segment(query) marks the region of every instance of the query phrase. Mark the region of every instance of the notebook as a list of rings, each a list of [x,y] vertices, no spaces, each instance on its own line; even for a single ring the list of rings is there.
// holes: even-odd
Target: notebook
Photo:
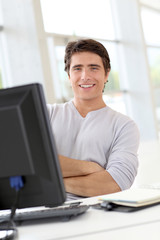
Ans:
[[[100,197],[100,200],[103,202],[109,202],[124,206],[135,207],[141,207],[151,205],[158,203],[160,203],[160,190],[156,189],[137,188],[134,188],[130,189],[115,193],[111,194],[104,195]]]

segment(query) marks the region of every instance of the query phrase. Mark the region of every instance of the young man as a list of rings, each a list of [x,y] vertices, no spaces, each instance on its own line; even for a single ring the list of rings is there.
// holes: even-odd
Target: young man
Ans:
[[[66,71],[73,90],[74,96],[73,100],[63,104],[48,105],[50,119],[58,150],[60,163],[63,175],[66,190],[68,193],[68,199],[72,199],[80,197],[87,197],[111,193],[123,190],[129,188],[132,184],[137,173],[138,164],[137,155],[137,151],[139,143],[139,132],[135,123],[130,118],[115,111],[108,107],[103,100],[102,96],[104,87],[108,80],[110,69],[110,60],[107,51],[101,43],[91,39],[86,39],[68,43],[65,54],[65,71]]]

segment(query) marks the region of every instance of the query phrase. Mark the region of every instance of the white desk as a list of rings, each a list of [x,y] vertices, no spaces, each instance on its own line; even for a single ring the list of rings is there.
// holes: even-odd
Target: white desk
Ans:
[[[18,227],[19,235],[18,240],[54,240],[71,239],[78,240],[80,239],[85,240],[104,239],[113,240],[128,239],[133,240],[131,239],[160,240],[160,205],[149,208],[131,213],[110,212],[91,208],[85,213],[81,215],[66,222],[57,221],[21,226]]]
[[[19,235],[18,240],[65,240],[69,239],[80,240],[95,240],[99,239],[104,240],[129,240],[135,239],[138,240],[160,240],[160,204],[146,209],[131,213],[110,212],[106,212],[103,210],[97,210],[92,208],[88,210],[85,214],[79,216],[67,222],[53,221],[53,222],[34,224],[35,225],[22,226],[18,227]],[[141,144],[139,155],[140,164],[138,174],[134,185],[143,185],[156,182],[160,182],[160,142],[150,142]]]

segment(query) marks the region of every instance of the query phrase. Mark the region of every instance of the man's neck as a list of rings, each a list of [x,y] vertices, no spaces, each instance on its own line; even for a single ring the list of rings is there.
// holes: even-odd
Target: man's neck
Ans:
[[[97,101],[81,100],[74,99],[73,102],[77,110],[80,114],[82,117],[86,117],[86,116],[89,112],[97,110],[102,108],[106,106],[105,102],[104,102],[102,98],[102,100],[97,102]]]

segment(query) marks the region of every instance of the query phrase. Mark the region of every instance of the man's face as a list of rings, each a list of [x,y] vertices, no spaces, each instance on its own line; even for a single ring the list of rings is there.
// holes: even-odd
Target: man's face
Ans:
[[[107,75],[106,75],[101,57],[98,55],[94,53],[88,52],[84,52],[80,53],[74,53],[71,59],[71,62],[69,74],[69,79],[71,83],[74,94],[74,97],[83,100],[89,100],[99,98],[97,99],[102,99],[102,93],[104,86],[104,84],[107,80],[109,72]]]

